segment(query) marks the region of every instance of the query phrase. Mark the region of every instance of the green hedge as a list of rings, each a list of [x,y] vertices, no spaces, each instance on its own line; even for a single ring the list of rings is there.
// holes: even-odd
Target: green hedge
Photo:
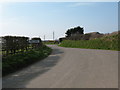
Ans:
[[[46,57],[51,53],[52,49],[46,46],[44,46],[38,49],[28,51],[23,53],[12,55],[2,58],[2,75],[4,76],[8,74],[16,71],[22,69],[22,68],[27,66],[33,63]]]
[[[101,38],[94,39],[90,40],[77,40],[79,41],[71,40],[66,40],[61,43],[60,46],[65,47],[80,48],[86,48],[95,49],[99,49],[114,50],[119,50],[120,52],[120,47],[118,47],[118,35],[114,35],[110,36],[105,36]]]

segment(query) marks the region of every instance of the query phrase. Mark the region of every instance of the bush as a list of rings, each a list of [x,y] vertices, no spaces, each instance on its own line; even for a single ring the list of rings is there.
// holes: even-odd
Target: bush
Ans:
[[[4,76],[8,74],[16,71],[22,69],[22,68],[27,66],[33,63],[46,57],[51,53],[52,49],[46,46],[43,46],[43,47],[33,50],[28,51],[23,53],[12,55],[5,57],[2,58],[2,75]]]
[[[61,43],[60,46],[66,47],[79,48],[86,48],[95,49],[99,49],[114,50],[118,50],[119,52],[120,48],[119,46],[118,48],[118,33],[117,35],[107,36],[100,38],[89,40],[76,40],[78,41],[72,40],[66,40]]]

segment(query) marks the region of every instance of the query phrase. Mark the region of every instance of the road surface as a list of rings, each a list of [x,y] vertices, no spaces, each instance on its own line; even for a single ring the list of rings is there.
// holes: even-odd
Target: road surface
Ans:
[[[105,50],[85,49],[71,48],[67,48],[59,47],[55,45],[51,45],[49,46],[53,48],[53,51],[51,55],[45,59],[34,64],[22,70],[7,76],[3,78],[3,88],[117,88],[118,86],[118,52],[116,51]]]

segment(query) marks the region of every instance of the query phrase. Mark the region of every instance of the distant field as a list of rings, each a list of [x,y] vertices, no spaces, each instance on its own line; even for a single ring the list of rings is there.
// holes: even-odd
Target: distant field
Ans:
[[[49,42],[43,42],[43,44],[51,45],[55,45],[59,43]]]
[[[116,35],[105,36],[101,38],[94,39],[90,40],[77,40],[79,41],[71,40],[66,40],[61,43],[60,46],[64,47],[79,48],[83,48],[98,49],[113,50],[115,50],[120,51],[120,47],[118,47],[118,37],[119,39],[118,34],[114,34]]]

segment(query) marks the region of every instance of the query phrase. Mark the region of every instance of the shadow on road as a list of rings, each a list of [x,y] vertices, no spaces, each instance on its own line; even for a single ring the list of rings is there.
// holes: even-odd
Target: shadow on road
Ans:
[[[43,74],[50,70],[50,69],[58,63],[60,56],[60,54],[61,56],[64,52],[59,49],[54,48],[52,54],[50,56],[43,60],[38,62],[33,65],[30,66],[26,68],[21,71],[19,71],[10,75],[7,76],[2,79],[3,80],[2,85],[3,88],[25,88],[25,87],[30,80],[34,79],[34,78]]]

